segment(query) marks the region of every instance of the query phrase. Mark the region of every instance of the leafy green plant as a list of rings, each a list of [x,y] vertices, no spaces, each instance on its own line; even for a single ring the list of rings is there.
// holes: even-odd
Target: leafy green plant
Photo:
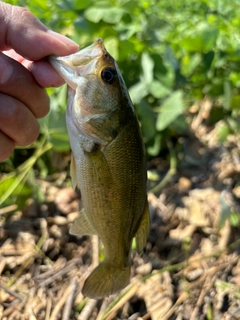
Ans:
[[[240,88],[240,45],[239,28],[240,18],[238,13],[239,1],[235,0],[227,2],[223,0],[160,0],[61,0],[57,1],[41,0],[9,0],[8,3],[20,5],[26,7],[51,29],[66,35],[78,42],[81,48],[87,46],[101,36],[107,48],[117,61],[122,73],[139,117],[148,155],[152,157],[158,155],[174,137],[175,139],[188,132],[189,128],[185,115],[192,103],[207,96],[215,102],[209,120],[214,126],[221,118],[225,125],[219,127],[219,141],[224,141],[229,133],[235,133],[239,131]],[[66,103],[66,89],[50,89],[49,93],[51,97],[51,112],[46,118],[41,120],[41,133],[39,142],[33,146],[35,156],[42,138],[52,145],[48,151],[49,155],[54,150],[60,152],[69,151],[69,146],[66,130],[64,116]],[[0,194],[2,194],[2,184],[7,179],[5,175],[0,182]],[[19,169],[12,168],[14,173]],[[46,173],[49,167],[44,167]]]

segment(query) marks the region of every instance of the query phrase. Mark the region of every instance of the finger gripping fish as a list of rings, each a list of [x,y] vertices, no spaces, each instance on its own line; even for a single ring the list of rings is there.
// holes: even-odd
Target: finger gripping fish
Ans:
[[[132,239],[136,237],[137,251],[141,252],[145,246],[149,229],[149,215],[146,188],[146,163],[144,146],[137,118],[122,77],[115,61],[106,50],[102,40],[98,39],[94,44],[72,55],[63,57],[50,57],[50,62],[57,71],[65,80],[68,85],[68,104],[66,116],[67,127],[72,151],[71,167],[70,171],[74,188],[78,185],[81,193],[83,208],[70,230],[71,235],[98,235],[102,240],[105,251],[105,259],[90,275],[85,282],[82,290],[83,294],[92,298],[101,298],[117,292],[126,286],[130,279],[130,254]]]

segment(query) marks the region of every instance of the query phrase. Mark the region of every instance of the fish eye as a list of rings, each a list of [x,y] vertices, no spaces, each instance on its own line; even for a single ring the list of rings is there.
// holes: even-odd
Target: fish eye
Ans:
[[[109,84],[112,84],[114,81],[117,75],[117,73],[115,69],[111,68],[107,68],[103,69],[101,73],[101,77],[103,81]]]

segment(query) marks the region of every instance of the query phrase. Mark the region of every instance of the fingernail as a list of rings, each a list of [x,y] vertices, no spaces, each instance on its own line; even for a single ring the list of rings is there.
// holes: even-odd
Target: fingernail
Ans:
[[[46,31],[51,35],[53,36],[68,46],[78,49],[79,47],[77,43],[76,43],[72,40],[62,35],[51,30]]]
[[[6,60],[3,56],[3,54],[1,54],[0,57],[0,84],[5,84],[11,77],[13,73],[13,66],[9,63]]]

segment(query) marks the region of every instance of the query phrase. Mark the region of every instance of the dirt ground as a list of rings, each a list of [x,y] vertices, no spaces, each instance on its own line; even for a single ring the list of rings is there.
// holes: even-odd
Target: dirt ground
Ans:
[[[240,319],[240,239],[240,141],[239,137],[231,136],[222,144],[217,141],[217,126],[222,126],[221,122],[213,129],[204,122],[211,107],[207,100],[195,108],[191,117],[191,132],[177,142],[183,145],[183,151],[177,156],[181,161],[169,168],[169,162],[162,157],[149,161],[149,201],[151,217],[151,228],[146,248],[141,256],[133,251],[132,258],[132,273],[130,285],[118,294],[102,300],[94,300],[83,297],[81,290],[84,280],[102,257],[102,248],[97,237],[92,238],[71,236],[68,232],[69,226],[78,215],[79,198],[77,194],[64,184],[67,175],[66,171],[38,182],[45,199],[37,205],[32,198],[28,200],[24,209],[20,211],[15,205],[0,210],[0,319],[7,320],[55,320],[120,319],[139,320],[226,319]]]

